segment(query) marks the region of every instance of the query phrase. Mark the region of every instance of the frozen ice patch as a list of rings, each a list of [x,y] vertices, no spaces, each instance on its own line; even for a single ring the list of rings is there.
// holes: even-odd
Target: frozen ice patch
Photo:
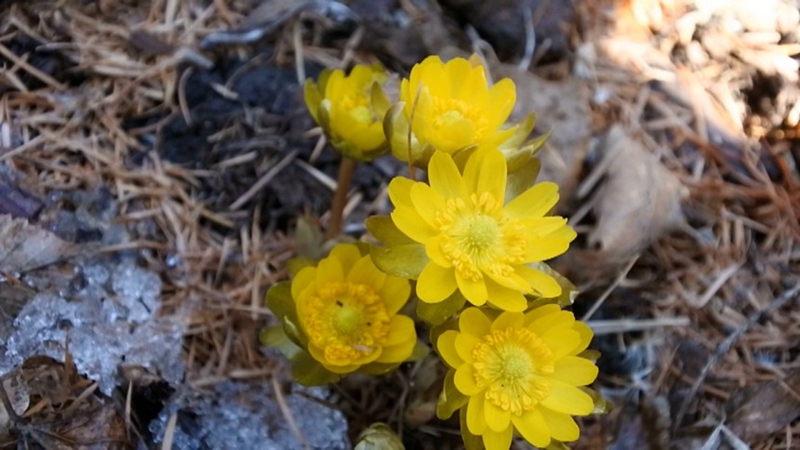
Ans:
[[[117,263],[87,264],[77,274],[71,288],[58,293],[42,293],[35,296],[21,311],[14,322],[14,331],[6,343],[5,357],[0,359],[0,374],[8,372],[31,356],[42,355],[63,361],[65,353],[65,344],[68,340],[70,353],[79,372],[98,382],[102,391],[109,395],[117,384],[118,368],[121,364],[141,366],[172,384],[177,384],[183,379],[185,369],[181,354],[186,322],[175,317],[163,318],[156,315],[162,283],[157,275],[134,265],[130,260]]]
[[[170,416],[177,411],[177,418],[171,449],[178,450],[221,449],[225,448],[234,449],[258,448],[264,450],[288,450],[306,448],[332,450],[351,449],[347,435],[347,423],[341,411],[326,407],[306,397],[324,398],[328,391],[324,388],[307,388],[297,385],[292,386],[296,393],[283,394],[288,408],[305,444],[299,441],[292,432],[286,417],[277,404],[270,385],[257,382],[227,381],[216,385],[209,390],[198,391],[191,394],[175,395],[171,404],[167,405],[149,427],[157,443],[161,443]]]

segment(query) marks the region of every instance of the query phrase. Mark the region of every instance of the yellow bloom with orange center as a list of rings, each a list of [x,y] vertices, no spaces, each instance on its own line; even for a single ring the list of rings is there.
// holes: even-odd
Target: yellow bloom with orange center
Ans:
[[[506,201],[507,166],[502,154],[495,150],[479,151],[468,158],[462,174],[449,154],[437,151],[431,158],[428,172],[429,184],[400,177],[393,179],[389,186],[389,195],[396,209],[390,214],[394,225],[410,239],[423,245],[428,261],[418,275],[416,293],[422,302],[435,303],[443,301],[458,289],[468,301],[477,306],[489,303],[498,308],[510,311],[524,311],[527,306],[526,293],[548,298],[560,296],[562,289],[555,278],[529,265],[563,254],[576,235],[562,217],[546,216],[558,200],[557,185],[548,182],[538,183],[510,201]]]
[[[490,87],[483,67],[463,58],[455,58],[444,64],[438,56],[430,56],[413,67],[409,78],[401,81],[399,103],[386,117],[385,126],[393,154],[399,159],[412,162],[423,167],[435,150],[451,154],[460,150],[483,144],[496,148],[515,134],[517,126],[502,128],[514,106],[516,95],[514,83],[509,79],[503,79]],[[409,126],[411,133],[411,148],[408,147]]]
[[[384,274],[376,268],[368,255],[362,257],[356,245],[340,244],[332,250],[329,256],[321,260],[317,267],[306,267],[299,272],[292,282],[291,291],[296,304],[299,324],[308,339],[308,350],[311,356],[318,361],[328,370],[335,373],[348,373],[372,362],[392,364],[402,362],[410,356],[416,343],[416,334],[412,318],[396,314],[408,299],[410,292],[408,280]]]
[[[316,123],[320,125],[328,137],[332,146],[346,156],[359,160],[370,160],[386,152],[388,147],[383,130],[382,121],[390,105],[387,97],[380,87],[386,80],[386,75],[380,66],[356,65],[347,76],[342,70],[326,70],[321,73],[317,84],[308,79],[304,88],[304,98],[308,109]]]
[[[446,381],[445,391],[451,393],[448,401],[455,404],[457,408],[466,408],[462,424],[462,431],[481,437],[486,450],[509,449],[515,431],[534,446],[544,448],[554,440],[564,442],[576,441],[579,436],[579,429],[572,417],[588,415],[595,410],[595,402],[586,386],[595,380],[598,370],[594,362],[580,355],[586,350],[593,336],[591,329],[584,323],[576,321],[572,313],[562,310],[556,305],[546,305],[525,313],[504,312],[493,320],[478,308],[468,308],[460,314],[457,330],[449,330],[440,335],[436,343],[439,354],[450,368]]]

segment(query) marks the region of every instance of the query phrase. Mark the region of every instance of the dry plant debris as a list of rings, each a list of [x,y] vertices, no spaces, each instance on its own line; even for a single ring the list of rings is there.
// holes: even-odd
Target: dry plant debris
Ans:
[[[800,91],[797,86],[798,7],[790,1],[633,0],[569,2],[575,10],[547,12],[547,2],[503,2],[503,8],[462,18],[454,10],[468,1],[311,2],[326,8],[269,10],[248,1],[87,2],[40,2],[0,4],[0,211],[28,221],[2,216],[19,241],[2,242],[29,242],[39,253],[0,259],[5,281],[0,285],[0,337],[12,334],[11,320],[35,297],[71,278],[78,261],[52,249],[63,247],[114,258],[129,257],[161,278],[160,319],[188,313],[181,354],[186,366],[185,386],[192,394],[222,383],[265,383],[286,376],[276,355],[262,353],[255,336],[272,315],[263,305],[263,292],[285,276],[286,263],[297,251],[288,218],[306,210],[316,221],[325,214],[334,165],[326,152],[312,152],[317,141],[295,95],[298,71],[310,77],[321,67],[345,67],[353,61],[380,61],[401,73],[425,56],[456,46],[467,52],[511,39],[516,45],[498,51],[506,62],[525,61],[531,38],[522,21],[512,37],[497,33],[496,20],[523,3],[533,18],[564,17],[567,27],[534,26],[533,72],[576,106],[553,119],[550,104],[534,105],[544,132],[563,125],[570,140],[547,151],[565,160],[562,187],[579,186],[604,162],[601,147],[592,145],[617,124],[633,137],[640,166],[680,182],[634,237],[610,223],[615,179],[629,182],[624,160],[599,183],[593,197],[570,196],[561,214],[583,216],[578,225],[587,253],[578,253],[590,268],[611,265],[588,247],[590,237],[614,251],[627,240],[639,254],[625,275],[592,270],[569,273],[584,291],[584,305],[611,288],[595,317],[609,320],[687,317],[692,325],[612,334],[595,343],[606,354],[600,388],[623,393],[613,397],[618,413],[584,425],[580,448],[664,448],[664,441],[717,448],[741,440],[755,449],[792,448],[800,438],[796,399],[796,361],[800,331],[796,299],[750,325],[708,371],[680,424],[674,420],[693,383],[727,337],[800,281],[800,176]],[[79,377],[61,362],[27,359],[25,380],[54,376],[66,391],[29,394],[26,420],[51,419],[78,425],[95,416],[106,433],[80,429],[57,440],[58,427],[27,428],[15,438],[42,447],[137,435],[149,440],[147,425],[110,411],[95,382]],[[417,381],[425,360],[384,381],[341,386],[332,400],[346,413],[355,434],[378,418],[401,430],[408,447],[435,448],[452,442],[453,424],[430,421],[431,383]],[[387,209],[381,180],[402,169],[382,162],[370,171],[356,173],[351,197],[353,217]],[[156,382],[131,389],[132,398],[149,391],[150,410],[160,411],[172,393],[158,391],[161,374],[149,375]],[[574,56],[574,64],[545,49],[547,38]],[[530,83],[524,98],[536,100],[539,81]],[[266,77],[274,81],[260,95],[251,95]],[[671,231],[680,213],[686,223]],[[572,87],[585,84],[588,97]],[[263,179],[263,190],[248,191]],[[689,193],[676,209],[683,188]]]

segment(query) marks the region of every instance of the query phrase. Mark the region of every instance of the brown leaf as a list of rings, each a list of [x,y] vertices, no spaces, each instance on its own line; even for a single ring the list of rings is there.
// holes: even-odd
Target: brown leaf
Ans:
[[[14,371],[0,380],[2,383],[11,405],[16,415],[20,416],[28,409],[30,396],[29,398],[28,390],[22,379],[20,371]],[[7,433],[10,421],[10,416],[2,403],[0,401],[0,437]]]
[[[30,224],[25,219],[16,219],[9,215],[0,215],[0,271],[8,273],[18,273],[50,264],[74,252],[74,246],[62,240],[52,233]]]
[[[674,174],[661,165],[657,158],[648,152],[642,143],[628,135],[621,127],[615,126],[608,132],[601,150],[605,157],[589,178],[605,175],[605,183],[599,188],[593,201],[598,223],[589,236],[589,243],[599,245],[601,251],[615,261],[622,261],[631,257],[651,244],[663,234],[676,228],[684,221],[680,202],[687,194],[686,189]]]
[[[800,369],[793,369],[788,371],[785,378],[761,383],[755,386],[738,391],[732,396],[726,405],[728,416],[727,427],[736,435],[747,442],[756,442],[783,429],[800,416]]]

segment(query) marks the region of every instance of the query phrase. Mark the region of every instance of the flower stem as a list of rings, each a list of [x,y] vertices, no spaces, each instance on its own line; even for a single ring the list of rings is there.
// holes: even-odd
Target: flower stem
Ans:
[[[330,217],[326,234],[326,239],[332,239],[336,237],[341,233],[343,226],[343,213],[347,200],[347,194],[349,190],[353,174],[356,166],[356,161],[343,155],[340,164],[336,190],[335,190],[330,212]]]

